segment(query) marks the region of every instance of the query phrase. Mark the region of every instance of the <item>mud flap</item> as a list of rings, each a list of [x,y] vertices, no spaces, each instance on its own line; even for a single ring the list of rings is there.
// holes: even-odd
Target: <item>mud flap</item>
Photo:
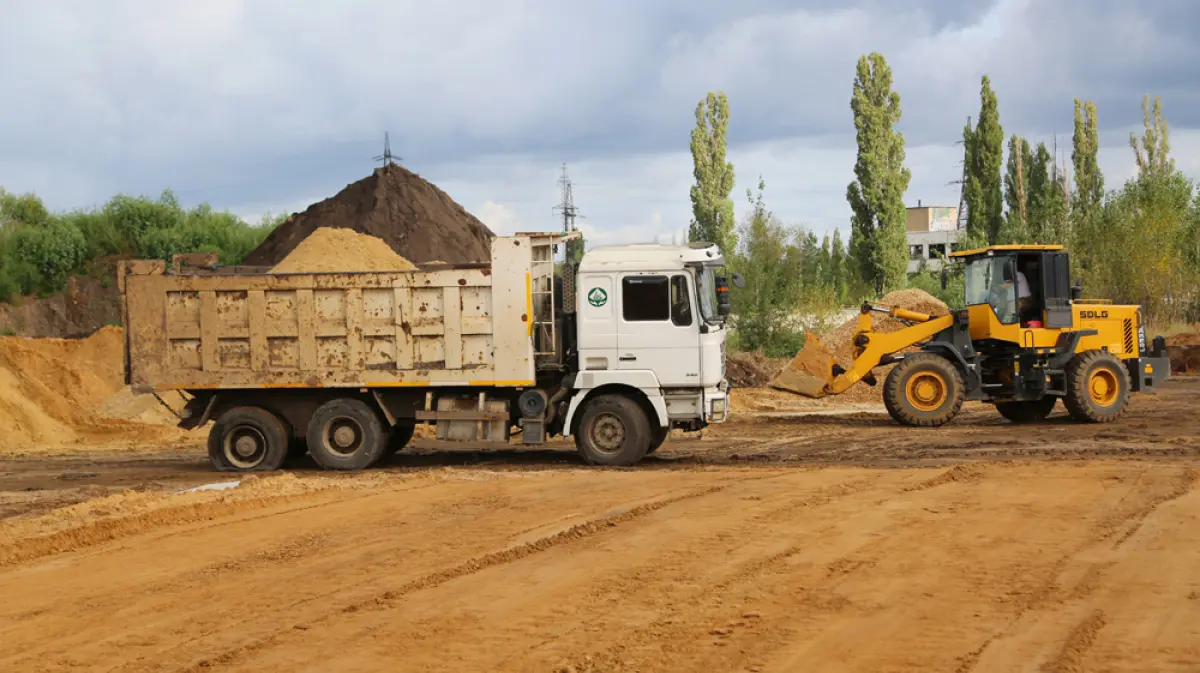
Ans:
[[[834,360],[832,355],[816,335],[810,331],[806,330],[805,346],[786,367],[779,372],[769,383],[770,387],[813,398],[824,397],[827,393],[827,386],[833,379],[833,370]]]

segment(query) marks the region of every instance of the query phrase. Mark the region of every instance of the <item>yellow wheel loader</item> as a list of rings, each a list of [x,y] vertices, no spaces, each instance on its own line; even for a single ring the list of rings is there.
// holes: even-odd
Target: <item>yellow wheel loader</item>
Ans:
[[[1149,392],[1168,378],[1170,370],[1164,338],[1158,336],[1149,351],[1139,305],[1115,305],[1109,300],[1083,300],[1079,286],[1070,286],[1068,254],[1058,245],[1000,245],[950,254],[965,263],[965,308],[937,318],[901,308],[864,303],[854,339],[855,358],[847,370],[842,368],[816,336],[809,331],[804,348],[769,384],[773,387],[813,398],[840,394],[861,381],[876,386],[874,367],[896,364],[883,383],[883,398],[888,412],[897,422],[912,426],[939,426],[955,418],[965,399],[992,403],[1003,417],[1015,423],[1037,422],[1048,416],[1060,398],[1073,419],[1086,422],[1109,422],[1125,412],[1131,392]],[[885,334],[873,331],[872,313],[883,313],[906,324],[901,330]]]

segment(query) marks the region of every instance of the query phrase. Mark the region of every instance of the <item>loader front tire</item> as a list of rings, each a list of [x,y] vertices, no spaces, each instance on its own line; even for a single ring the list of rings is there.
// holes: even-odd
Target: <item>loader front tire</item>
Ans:
[[[940,426],[952,420],[960,410],[965,397],[965,386],[962,375],[956,366],[944,357],[933,353],[918,352],[907,356],[889,373],[884,385],[883,395],[886,408],[893,419],[902,424],[911,426],[932,427]]]
[[[645,412],[638,403],[626,396],[617,394],[599,395],[587,402],[580,420],[576,437],[577,450],[588,464],[606,466],[629,466],[638,462],[648,453],[652,434],[649,420]]]
[[[1067,390],[1064,403],[1071,416],[1077,421],[1100,423],[1110,422],[1122,415],[1128,405],[1131,385],[1127,369],[1117,357],[1107,352],[1092,349],[1076,355],[1068,365],[1066,370]]]

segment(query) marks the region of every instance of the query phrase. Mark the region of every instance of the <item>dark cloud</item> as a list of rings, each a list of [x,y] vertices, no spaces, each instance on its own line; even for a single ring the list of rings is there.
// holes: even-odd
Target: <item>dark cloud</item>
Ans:
[[[1161,94],[1173,127],[1200,127],[1200,45],[1189,34],[1200,22],[1200,3],[1043,0],[966,1],[958,0],[743,0],[617,0],[589,3],[463,0],[449,4],[374,2],[299,5],[285,0],[156,3],[148,0],[105,3],[24,3],[0,11],[0,58],[22,66],[0,71],[0,87],[15,104],[0,106],[0,185],[38,189],[58,207],[91,204],[117,191],[155,193],[170,185],[186,203],[208,200],[216,204],[283,203],[328,192],[367,172],[386,128],[398,153],[414,168],[465,163],[484,155],[517,155],[552,161],[578,162],[686,150],[695,104],[708,90],[725,90],[732,102],[731,142],[748,145],[804,136],[813,146],[849,146],[854,142],[849,100],[856,59],[876,49],[888,57],[904,104],[902,127],[911,146],[953,143],[978,107],[979,77],[988,72],[998,93],[1004,130],[1036,136],[1070,133],[1073,97],[1096,100],[1106,133],[1140,122],[1142,93]]]

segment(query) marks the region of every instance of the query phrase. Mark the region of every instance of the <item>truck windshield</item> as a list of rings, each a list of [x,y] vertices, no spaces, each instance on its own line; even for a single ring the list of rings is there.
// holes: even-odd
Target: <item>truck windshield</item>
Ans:
[[[965,270],[965,306],[987,304],[991,306],[1000,322],[1007,324],[1016,322],[1017,312],[1015,274],[1012,257],[983,257],[968,261]]]
[[[717,309],[716,288],[715,276],[717,270],[713,267],[703,267],[698,270],[697,277],[697,288],[700,311],[701,316],[705,322],[712,323],[721,322]]]

